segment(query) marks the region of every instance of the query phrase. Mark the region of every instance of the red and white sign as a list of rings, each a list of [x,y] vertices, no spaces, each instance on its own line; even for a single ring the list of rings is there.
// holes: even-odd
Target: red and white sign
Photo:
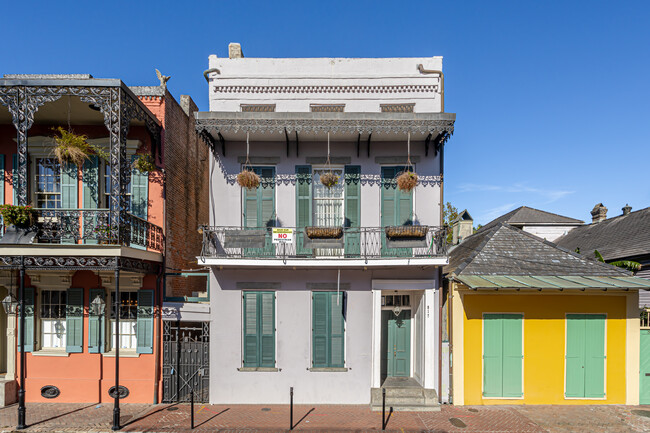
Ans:
[[[287,243],[293,243],[293,229],[281,228],[272,228],[272,244]]]

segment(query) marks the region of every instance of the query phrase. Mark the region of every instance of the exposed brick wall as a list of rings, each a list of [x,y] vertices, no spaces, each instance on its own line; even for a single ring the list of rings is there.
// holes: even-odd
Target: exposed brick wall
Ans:
[[[170,273],[199,268],[196,258],[200,253],[202,236],[197,232],[198,225],[208,221],[208,149],[200,141],[194,127],[194,112],[199,110],[189,96],[181,95],[180,105],[169,92],[165,91],[164,97],[154,97],[142,96],[140,100],[161,120],[163,127],[163,166],[165,170],[165,222],[164,226],[166,239],[166,272]],[[165,291],[166,296],[192,296],[193,292],[204,292],[206,285],[206,279],[201,277],[184,278],[168,276]]]

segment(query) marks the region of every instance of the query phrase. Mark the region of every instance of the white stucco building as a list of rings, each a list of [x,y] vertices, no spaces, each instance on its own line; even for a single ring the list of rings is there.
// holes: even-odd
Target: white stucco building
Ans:
[[[239,47],[231,44],[229,59],[211,55],[205,76],[209,83],[210,111],[197,113],[197,129],[212,151],[210,182],[210,222],[204,229],[204,249],[198,261],[211,269],[210,403],[288,403],[290,386],[295,388],[295,403],[367,404],[376,403],[383,384],[390,391],[409,386],[413,392],[392,403],[429,410],[447,390],[446,373],[441,374],[443,351],[440,311],[441,267],[448,262],[441,216],[444,144],[453,132],[456,114],[444,113],[444,83],[441,57],[377,59],[316,58],[312,59],[243,58]],[[409,150],[412,167],[420,179],[414,191],[404,192],[397,187],[396,178],[409,164]],[[256,189],[241,188],[236,175],[246,167],[262,177]],[[329,189],[320,179],[331,172],[340,180]]]

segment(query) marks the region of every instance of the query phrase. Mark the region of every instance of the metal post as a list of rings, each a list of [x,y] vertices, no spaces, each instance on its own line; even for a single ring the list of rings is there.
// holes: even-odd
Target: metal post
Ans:
[[[20,381],[18,395],[18,418],[17,429],[25,429],[26,427],[25,417],[26,413],[25,402],[25,388],[24,384],[25,380],[25,303],[25,286],[24,288],[25,273],[24,256],[20,256],[20,283],[19,288],[20,320]]]
[[[194,429],[194,392],[192,388],[190,392],[191,404],[191,429]]]
[[[385,403],[386,395],[385,388],[382,388],[382,431],[386,430],[385,429]]]
[[[293,424],[293,396],[294,394],[293,387],[290,387],[290,430],[293,430],[294,425]]]
[[[120,430],[120,413],[119,400],[120,396],[119,387],[119,358],[120,336],[120,304],[119,281],[119,268],[115,268],[115,273],[115,393],[114,402],[113,421],[112,430],[115,431]]]

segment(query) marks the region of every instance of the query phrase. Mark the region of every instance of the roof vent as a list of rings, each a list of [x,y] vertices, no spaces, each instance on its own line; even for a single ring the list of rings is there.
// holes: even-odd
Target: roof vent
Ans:
[[[229,58],[231,59],[240,58],[244,58],[243,52],[240,43],[230,43],[228,47],[229,51]]]
[[[622,208],[623,214],[623,215],[627,215],[631,213],[632,207],[629,206],[629,204],[626,204],[626,206]]]
[[[598,203],[600,204],[595,205],[591,212],[592,218],[592,223],[598,223],[605,220],[607,217],[607,210],[608,210],[602,203]]]

